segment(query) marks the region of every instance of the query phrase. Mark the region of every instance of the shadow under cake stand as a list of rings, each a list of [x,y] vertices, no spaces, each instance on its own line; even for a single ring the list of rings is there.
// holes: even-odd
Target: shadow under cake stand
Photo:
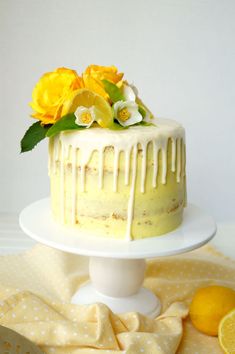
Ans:
[[[210,241],[216,232],[216,225],[212,217],[208,215],[201,209],[194,205],[190,204],[185,208],[183,222],[177,229],[167,234],[160,236],[128,242],[119,240],[104,238],[92,237],[84,235],[77,229],[63,226],[55,222],[52,216],[50,206],[50,199],[46,198],[38,201],[30,205],[23,210],[20,215],[20,226],[26,234],[35,240],[46,245],[69,253],[82,255],[90,257],[89,269],[90,282],[81,287],[73,296],[71,302],[75,304],[88,304],[100,302],[106,304],[114,313],[119,313],[135,311],[154,318],[161,312],[161,304],[157,296],[147,289],[141,286],[143,285],[146,263],[145,259],[159,257],[175,255],[193,250],[200,247]]]

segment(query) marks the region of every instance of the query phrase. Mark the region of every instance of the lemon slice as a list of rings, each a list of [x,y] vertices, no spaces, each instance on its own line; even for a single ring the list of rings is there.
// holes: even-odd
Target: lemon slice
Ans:
[[[235,354],[235,308],[227,314],[221,321],[219,327],[219,341],[221,346],[226,354]]]
[[[102,127],[106,128],[110,127],[113,123],[113,113],[111,107],[107,101],[101,96],[87,89],[80,89],[73,92],[66,100],[63,104],[62,116],[63,116],[69,113],[74,113],[79,106],[82,106],[87,108],[94,107],[95,114],[97,123]]]

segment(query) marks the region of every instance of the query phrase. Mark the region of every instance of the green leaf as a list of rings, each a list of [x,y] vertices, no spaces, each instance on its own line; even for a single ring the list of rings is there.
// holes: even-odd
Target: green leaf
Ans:
[[[51,125],[46,125],[42,126],[40,121],[39,121],[30,126],[30,127],[26,132],[24,136],[21,141],[21,153],[29,151],[33,149],[39,142],[45,138],[48,130],[50,129]]]
[[[154,116],[152,113],[143,102],[138,96],[136,99],[136,103],[144,109],[146,113],[148,113],[150,117],[151,120],[152,118],[153,120]]]
[[[109,129],[114,130],[121,130],[128,129],[128,127],[125,127],[121,125],[116,121],[112,123],[109,127]]]
[[[137,124],[140,124],[138,125],[149,126],[156,126],[156,125],[150,122],[147,122],[143,120]]]
[[[139,105],[138,108],[139,113],[141,114],[144,119],[146,115],[146,112],[144,108],[142,107],[144,106]]]
[[[46,135],[47,137],[51,137],[57,134],[62,131],[69,130],[80,130],[85,128],[85,127],[77,125],[75,122],[76,117],[75,116],[73,113],[71,113],[64,116],[60,119],[48,130]]]
[[[107,80],[102,80],[102,81],[104,85],[105,90],[108,94],[113,103],[117,102],[118,101],[125,101],[125,98],[122,93],[120,89],[114,84]]]

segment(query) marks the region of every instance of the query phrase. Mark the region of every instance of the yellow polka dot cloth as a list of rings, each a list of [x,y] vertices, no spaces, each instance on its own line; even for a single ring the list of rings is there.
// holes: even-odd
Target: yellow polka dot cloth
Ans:
[[[85,306],[69,304],[71,297],[81,285],[88,280],[88,258],[69,254],[40,245],[36,245],[32,250],[18,255],[0,257],[0,325],[5,326],[23,335],[40,347],[44,353],[67,354],[102,354],[106,353],[115,354],[123,353],[132,354],[144,353],[149,354],[170,354],[174,353],[185,354],[217,354],[222,353],[217,338],[204,335],[194,329],[188,317],[188,307],[196,288],[213,284],[224,285],[235,289],[235,263],[221,255],[212,248],[208,246],[196,251],[178,256],[160,258],[148,261],[144,286],[150,289],[160,297],[163,307],[162,315],[155,319],[151,319],[137,313],[113,314],[108,307],[102,304],[94,304]]]

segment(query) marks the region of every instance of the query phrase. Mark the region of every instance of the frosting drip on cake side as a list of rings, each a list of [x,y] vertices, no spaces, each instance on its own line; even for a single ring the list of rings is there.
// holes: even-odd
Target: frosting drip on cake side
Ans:
[[[125,185],[130,185],[130,189],[127,210],[126,240],[131,240],[131,233],[134,210],[134,200],[136,183],[137,165],[138,146],[142,148],[141,175],[141,180],[140,185],[141,193],[145,193],[145,184],[147,165],[147,148],[149,143],[153,143],[153,176],[152,187],[157,189],[158,163],[158,155],[161,150],[162,157],[162,166],[161,183],[165,185],[166,181],[168,160],[167,153],[168,140],[171,139],[172,143],[171,159],[171,171],[176,173],[176,179],[178,183],[185,174],[185,136],[184,129],[181,125],[174,121],[166,119],[154,119],[155,126],[133,126],[126,130],[115,131],[101,128],[86,129],[81,131],[69,132],[64,132],[51,139],[49,147],[50,151],[49,170],[49,174],[56,172],[56,162],[60,160],[60,190],[61,220],[64,221],[65,206],[64,193],[65,160],[71,153],[72,159],[72,192],[73,196],[72,207],[72,220],[75,225],[76,219],[76,184],[80,182],[81,191],[85,192],[86,178],[86,168],[94,151],[98,151],[99,155],[99,162],[97,187],[102,189],[104,181],[104,150],[108,147],[112,146],[114,150],[113,173],[113,191],[117,192],[119,162],[120,153],[124,151],[125,159]],[[77,150],[79,150],[81,158],[79,161],[80,171],[80,181],[78,181],[77,168]]]

